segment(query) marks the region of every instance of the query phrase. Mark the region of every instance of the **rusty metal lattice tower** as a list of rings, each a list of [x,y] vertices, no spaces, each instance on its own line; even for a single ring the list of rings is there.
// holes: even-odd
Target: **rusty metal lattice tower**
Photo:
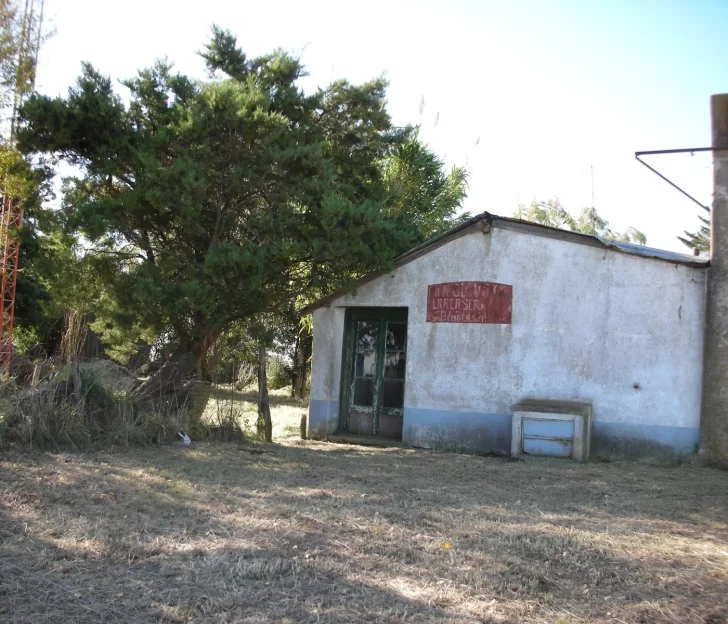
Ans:
[[[13,345],[12,341],[16,286],[20,246],[17,234],[22,222],[22,209],[18,203],[13,202],[11,197],[3,195],[0,213],[0,376],[9,376]]]
[[[17,277],[20,247],[18,231],[22,223],[22,208],[18,197],[23,194],[13,190],[9,168],[7,165],[0,175],[0,182],[3,187],[0,197],[0,377],[9,378],[13,345],[12,341]],[[27,96],[34,91],[39,50],[44,37],[43,30],[44,0],[25,0],[23,9],[18,15],[19,36],[15,38],[11,35],[8,61],[13,73],[11,85],[12,101],[12,114],[9,120],[9,135],[7,141],[0,133],[0,141],[4,150],[15,152],[15,138],[18,112]]]

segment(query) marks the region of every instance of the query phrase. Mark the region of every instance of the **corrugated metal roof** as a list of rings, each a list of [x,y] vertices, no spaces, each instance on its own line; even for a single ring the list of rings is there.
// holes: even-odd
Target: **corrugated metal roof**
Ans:
[[[607,247],[615,247],[621,251],[627,253],[644,257],[648,257],[697,267],[707,267],[709,264],[709,259],[705,257],[682,254],[681,253],[644,246],[637,244],[615,241],[600,239]]]
[[[504,217],[484,213],[476,218],[484,218],[487,214],[491,219],[492,225],[498,228],[498,223],[512,223],[522,225],[521,232],[530,229],[535,233],[540,230],[542,235],[578,243],[585,244],[587,240],[594,242],[599,246],[642,257],[651,258],[684,265],[704,268],[709,266],[709,258],[702,256],[697,256],[653,248],[637,244],[623,242],[607,239],[594,235],[560,229],[514,218]],[[542,231],[548,231],[554,234],[546,234]]]
[[[538,236],[615,251],[632,255],[698,268],[708,268],[709,258],[685,254],[606,239],[598,236],[556,228],[514,218],[504,217],[484,212],[406,252],[393,260],[393,269],[398,267],[424,255],[458,237],[479,224],[483,227],[498,227]],[[333,292],[302,309],[300,314],[306,314],[350,292],[342,289]],[[355,288],[390,272],[391,271],[378,271],[367,275],[357,280],[354,285]]]

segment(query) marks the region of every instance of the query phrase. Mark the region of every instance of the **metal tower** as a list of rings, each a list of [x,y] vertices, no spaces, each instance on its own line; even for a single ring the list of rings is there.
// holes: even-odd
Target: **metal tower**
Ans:
[[[8,378],[10,373],[13,344],[12,342],[16,287],[20,246],[18,232],[22,222],[22,208],[19,197],[13,195],[8,181],[9,173],[7,169],[2,172],[0,182],[3,186],[0,208],[0,378]],[[18,40],[13,42],[15,48],[11,64],[14,69],[12,112],[10,122],[8,148],[14,150],[15,136],[18,112],[25,98],[34,91],[39,48],[43,39],[43,22],[44,0],[25,0],[19,23],[20,31]]]
[[[22,208],[12,200],[10,196],[4,195],[2,199],[2,206],[0,212],[0,376],[9,377],[12,354],[12,341],[14,312],[19,253],[18,229],[22,222]]]

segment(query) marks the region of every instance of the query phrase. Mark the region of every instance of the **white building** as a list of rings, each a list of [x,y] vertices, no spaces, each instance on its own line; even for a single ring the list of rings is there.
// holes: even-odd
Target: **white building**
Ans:
[[[701,395],[706,259],[616,242],[484,213],[396,259],[393,271],[360,279],[355,293],[335,293],[307,308],[313,312],[314,339],[309,424],[311,438],[338,435],[390,437],[415,446],[503,453],[520,452],[573,456],[581,444],[593,456],[689,454],[698,448]],[[571,414],[554,418],[545,413]]]

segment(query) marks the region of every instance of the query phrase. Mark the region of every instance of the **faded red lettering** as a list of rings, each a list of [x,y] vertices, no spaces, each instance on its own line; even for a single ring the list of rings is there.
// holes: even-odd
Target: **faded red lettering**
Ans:
[[[510,324],[512,313],[512,285],[487,282],[452,282],[428,286],[427,311],[427,322],[448,322]]]

